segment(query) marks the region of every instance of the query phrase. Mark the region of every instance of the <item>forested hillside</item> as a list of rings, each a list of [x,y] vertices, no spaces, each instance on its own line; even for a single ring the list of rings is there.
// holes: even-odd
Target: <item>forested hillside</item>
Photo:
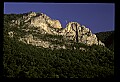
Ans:
[[[108,31],[106,32],[102,32],[96,33],[96,35],[104,44],[105,42],[105,46],[111,50],[115,51],[114,50],[114,31]]]
[[[52,49],[54,50],[47,48],[37,47],[30,44],[26,44],[22,42],[18,41],[18,37],[16,36],[12,38],[11,39],[8,35],[8,33],[11,29],[16,30],[9,26],[10,20],[11,20],[18,17],[17,15],[5,15],[4,18],[4,26],[3,33],[4,37],[3,44],[3,52],[4,50],[3,59],[3,67],[4,65],[3,73],[3,77],[12,78],[100,78],[109,78],[109,79],[114,77],[114,52],[108,49],[107,47],[98,45],[87,46],[87,45],[80,43],[73,42],[73,44],[67,45],[68,49]],[[52,35],[54,36],[46,36],[47,38],[51,37],[55,38],[56,36]],[[83,50],[80,50],[80,48],[83,48]],[[61,43],[56,43],[59,44],[63,44]]]

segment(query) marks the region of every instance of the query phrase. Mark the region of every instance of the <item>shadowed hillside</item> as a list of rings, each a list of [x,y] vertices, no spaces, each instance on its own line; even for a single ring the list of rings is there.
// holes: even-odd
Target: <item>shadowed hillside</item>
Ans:
[[[114,50],[114,31],[105,31],[107,32],[102,32],[96,33],[96,35],[104,44],[105,42],[105,46],[111,50]]]
[[[106,46],[112,43],[111,40],[113,35],[107,34],[107,35],[103,33],[97,34],[98,38],[102,41],[101,44],[103,45],[97,45],[98,43],[97,38],[95,34],[92,34],[90,30],[84,26],[78,27],[77,26],[80,26],[80,24],[73,22],[68,24],[67,28],[65,29],[61,29],[59,21],[53,20],[43,14],[39,14],[36,16],[41,16],[35,19],[37,21],[34,21],[34,17],[31,17],[31,14],[22,14],[18,15],[12,14],[8,15],[4,15],[4,21],[3,36],[4,34],[3,43],[3,49],[4,53],[3,58],[3,67],[4,65],[3,73],[3,77],[8,78],[96,78],[98,79],[107,78],[109,79],[114,77],[114,52],[107,48]],[[92,45],[87,45],[86,43],[82,43],[82,40],[83,42],[85,41],[91,44]],[[34,26],[33,27],[30,21],[31,19]],[[76,41],[76,39],[76,38],[81,41],[81,42]],[[105,47],[102,42],[105,42]],[[38,24],[39,21],[43,23]],[[36,13],[32,13],[33,16]],[[73,25],[76,25],[75,29]],[[58,24],[59,28],[56,27]],[[77,36],[75,34],[77,31]],[[110,41],[108,44],[106,42]],[[58,32],[60,32],[60,36],[59,34]],[[25,20],[22,19],[25,18]],[[50,22],[49,24],[47,23]],[[105,37],[102,36],[104,35]]]

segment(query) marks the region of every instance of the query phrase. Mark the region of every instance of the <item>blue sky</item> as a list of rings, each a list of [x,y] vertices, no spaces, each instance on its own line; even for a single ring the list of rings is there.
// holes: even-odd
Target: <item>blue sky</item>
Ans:
[[[94,33],[98,32],[109,31],[114,30],[115,26],[114,28],[115,18],[115,4],[113,3],[40,3],[36,2],[38,3],[22,2],[23,3],[18,2],[14,3],[16,2],[5,2],[4,5],[4,14],[17,13],[15,14],[20,13],[25,13],[30,11],[37,12],[41,12],[47,15],[53,19],[58,19],[61,23],[63,27],[65,27],[67,23],[73,21],[73,22],[77,22],[82,25],[84,25],[88,28],[90,28],[90,30]]]

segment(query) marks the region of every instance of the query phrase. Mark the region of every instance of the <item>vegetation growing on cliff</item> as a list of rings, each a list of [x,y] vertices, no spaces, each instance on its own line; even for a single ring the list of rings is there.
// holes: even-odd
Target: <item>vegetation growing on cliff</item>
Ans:
[[[107,47],[101,46],[96,45],[88,46],[84,44],[78,43],[74,43],[68,46],[69,47],[73,48],[72,49],[56,49],[52,50],[48,48],[40,48],[30,45],[18,41],[17,36],[15,38],[11,38],[8,36],[8,32],[12,29],[15,31],[15,29],[9,27],[9,25],[8,21],[9,21],[14,18],[15,18],[12,14],[9,18],[9,16],[5,15],[4,20],[4,24],[3,33],[4,37],[3,42],[3,52],[4,50],[3,59],[3,67],[4,65],[3,75],[4,77],[21,78],[113,78],[114,76],[114,52],[108,49]],[[50,37],[59,39],[63,36],[54,36],[46,35],[42,37],[50,38],[52,38]],[[81,47],[86,49],[86,51],[78,49],[81,48]],[[75,46],[76,49],[74,49]]]

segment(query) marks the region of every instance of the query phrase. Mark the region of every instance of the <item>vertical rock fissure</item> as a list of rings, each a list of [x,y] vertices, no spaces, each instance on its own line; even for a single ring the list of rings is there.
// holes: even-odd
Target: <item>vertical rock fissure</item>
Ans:
[[[78,44],[78,32],[77,23],[75,23],[76,31],[76,41]]]
[[[72,28],[75,32],[75,40],[78,44],[78,30],[77,23],[74,23],[70,26],[72,26]]]
[[[79,43],[84,43],[90,45],[95,44],[99,45],[103,45],[104,47],[104,43],[102,43],[99,39],[99,37],[98,39],[94,33],[93,35],[89,28],[87,28],[83,25],[78,24],[80,23],[74,22],[70,22],[65,26],[67,27],[63,29],[59,20],[54,20],[49,17],[46,15],[42,13],[40,14],[36,14],[35,12],[32,12],[28,13],[28,15],[24,15],[23,18],[20,18],[16,20],[12,20],[12,23],[14,23],[10,25],[16,26],[14,25],[18,25],[18,29],[19,28],[26,31],[27,32],[32,33],[30,34],[34,34],[31,32],[35,31],[33,32],[38,32],[42,34],[60,35],[61,35],[65,36],[65,40],[70,40],[75,42],[77,43],[81,42]],[[38,29],[34,29],[34,27],[36,28]],[[31,31],[29,32],[29,29]]]

